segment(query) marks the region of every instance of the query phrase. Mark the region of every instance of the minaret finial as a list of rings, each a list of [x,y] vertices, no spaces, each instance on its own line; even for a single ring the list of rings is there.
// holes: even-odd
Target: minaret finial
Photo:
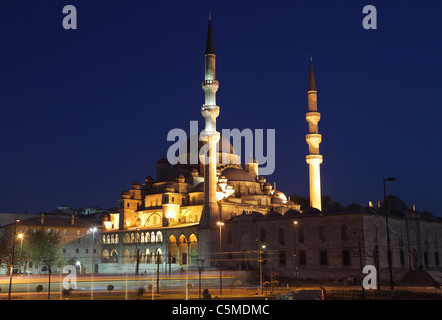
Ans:
[[[209,10],[209,20],[211,20],[211,12]]]
[[[310,55],[310,60],[312,63],[312,55]]]

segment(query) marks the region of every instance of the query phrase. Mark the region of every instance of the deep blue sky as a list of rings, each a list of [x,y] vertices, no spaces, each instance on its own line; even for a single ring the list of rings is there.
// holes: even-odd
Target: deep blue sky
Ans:
[[[442,1],[237,1],[151,1],[129,0],[119,1],[53,0],[37,1],[5,0],[0,2],[0,212],[49,211],[62,204],[68,204],[75,208],[90,206],[112,207],[116,205],[120,192],[129,188],[132,181],[155,175],[155,162],[168,151],[167,132],[174,128],[188,129],[190,120],[199,120],[201,130],[204,124],[199,110],[205,98],[200,84],[204,77],[204,53],[208,16],[211,10],[217,58],[217,78],[221,83],[216,99],[221,110],[217,128],[276,129],[276,171],[268,180],[277,182],[277,188],[286,193],[308,194],[308,167],[304,159],[308,149],[305,141],[309,55],[313,55],[318,94],[318,108],[322,115],[319,130],[323,137],[322,193],[344,204],[376,202],[383,197],[382,178],[392,176],[399,178],[387,188],[403,199],[407,205],[442,216],[439,197],[442,178],[441,118]],[[362,29],[362,8],[368,4],[375,5],[378,13],[378,30]],[[69,4],[75,5],[78,12],[78,30],[62,29],[63,7]]]

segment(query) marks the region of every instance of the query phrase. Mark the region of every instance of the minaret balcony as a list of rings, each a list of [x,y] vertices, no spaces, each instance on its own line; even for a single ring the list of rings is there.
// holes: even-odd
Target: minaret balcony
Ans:
[[[317,125],[320,120],[321,116],[319,112],[314,112],[315,111],[311,112],[307,112],[306,115],[306,121],[314,125]]]
[[[202,82],[202,86],[203,88],[205,87],[209,87],[218,88],[219,86],[219,81],[217,80],[205,80]]]

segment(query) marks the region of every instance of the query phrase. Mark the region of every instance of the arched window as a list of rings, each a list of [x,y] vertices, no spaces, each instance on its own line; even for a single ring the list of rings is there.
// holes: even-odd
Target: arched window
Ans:
[[[152,243],[155,243],[155,238],[156,240],[155,235],[154,231],[153,230],[151,233],[150,239]]]
[[[260,238],[261,242],[265,242],[266,240],[266,232],[263,228],[260,232]]]
[[[109,257],[110,259],[109,253],[107,249],[104,249],[102,252],[101,256],[101,260],[104,264],[105,263],[109,262]]]
[[[284,230],[281,228],[280,227],[278,234],[279,241],[280,245],[284,246],[285,245],[284,238]]]
[[[348,238],[347,230],[347,226],[346,225],[342,225],[341,230],[341,239],[343,240],[347,240]]]
[[[113,233],[111,236],[111,244],[115,244],[115,237]]]
[[[156,234],[156,241],[157,243],[161,243],[163,241],[162,239],[162,235],[161,231],[158,231]]]
[[[141,243],[144,243],[145,241],[145,236],[143,231],[141,234]]]
[[[124,243],[130,243],[130,237],[128,233],[127,232],[124,236]]]
[[[135,237],[133,233],[131,233],[130,238],[130,243],[134,243],[135,241]]]
[[[119,237],[117,233],[115,236],[115,244],[118,244],[119,242]]]
[[[305,241],[304,228],[305,227],[301,226],[299,227],[299,231],[298,238],[299,242],[303,243]]]
[[[231,230],[228,230],[227,237],[227,243],[230,244],[232,243],[232,234]]]
[[[325,239],[325,230],[324,226],[320,226],[319,229],[319,239],[322,241],[326,240]]]

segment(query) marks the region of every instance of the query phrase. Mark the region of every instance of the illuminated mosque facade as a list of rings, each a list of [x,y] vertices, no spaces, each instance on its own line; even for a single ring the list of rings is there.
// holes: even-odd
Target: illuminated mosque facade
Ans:
[[[210,19],[205,54],[205,77],[202,85],[206,100],[200,111],[205,120],[205,129],[199,134],[198,150],[208,143],[208,165],[199,160],[194,164],[172,164],[164,157],[156,163],[156,177],[147,176],[143,182],[133,182],[130,190],[123,191],[119,200],[119,213],[105,214],[100,232],[100,257],[96,267],[97,273],[142,273],[160,269],[163,273],[181,270],[196,270],[201,265],[207,270],[246,270],[257,271],[262,267],[264,274],[286,279],[337,279],[361,275],[361,266],[371,264],[378,268],[381,279],[387,277],[388,264],[387,259],[385,213],[383,199],[377,207],[352,204],[346,207],[321,208],[321,189],[320,166],[323,160],[319,150],[321,139],[318,128],[320,117],[317,106],[317,89],[311,60],[307,94],[308,107],[306,111],[308,152],[306,159],[309,169],[310,208],[302,210],[300,205],[291,201],[260,174],[257,160],[249,159],[243,164],[229,141],[217,132],[216,121],[221,109],[216,103],[216,95],[219,85],[216,75],[216,56]],[[442,252],[442,228],[439,220],[429,213],[410,209],[396,196],[387,197],[390,216],[392,264],[396,279],[400,279],[410,272],[424,267],[435,272],[440,269],[439,257]],[[190,150],[191,138],[186,149]],[[193,155],[189,152],[188,159]]]

